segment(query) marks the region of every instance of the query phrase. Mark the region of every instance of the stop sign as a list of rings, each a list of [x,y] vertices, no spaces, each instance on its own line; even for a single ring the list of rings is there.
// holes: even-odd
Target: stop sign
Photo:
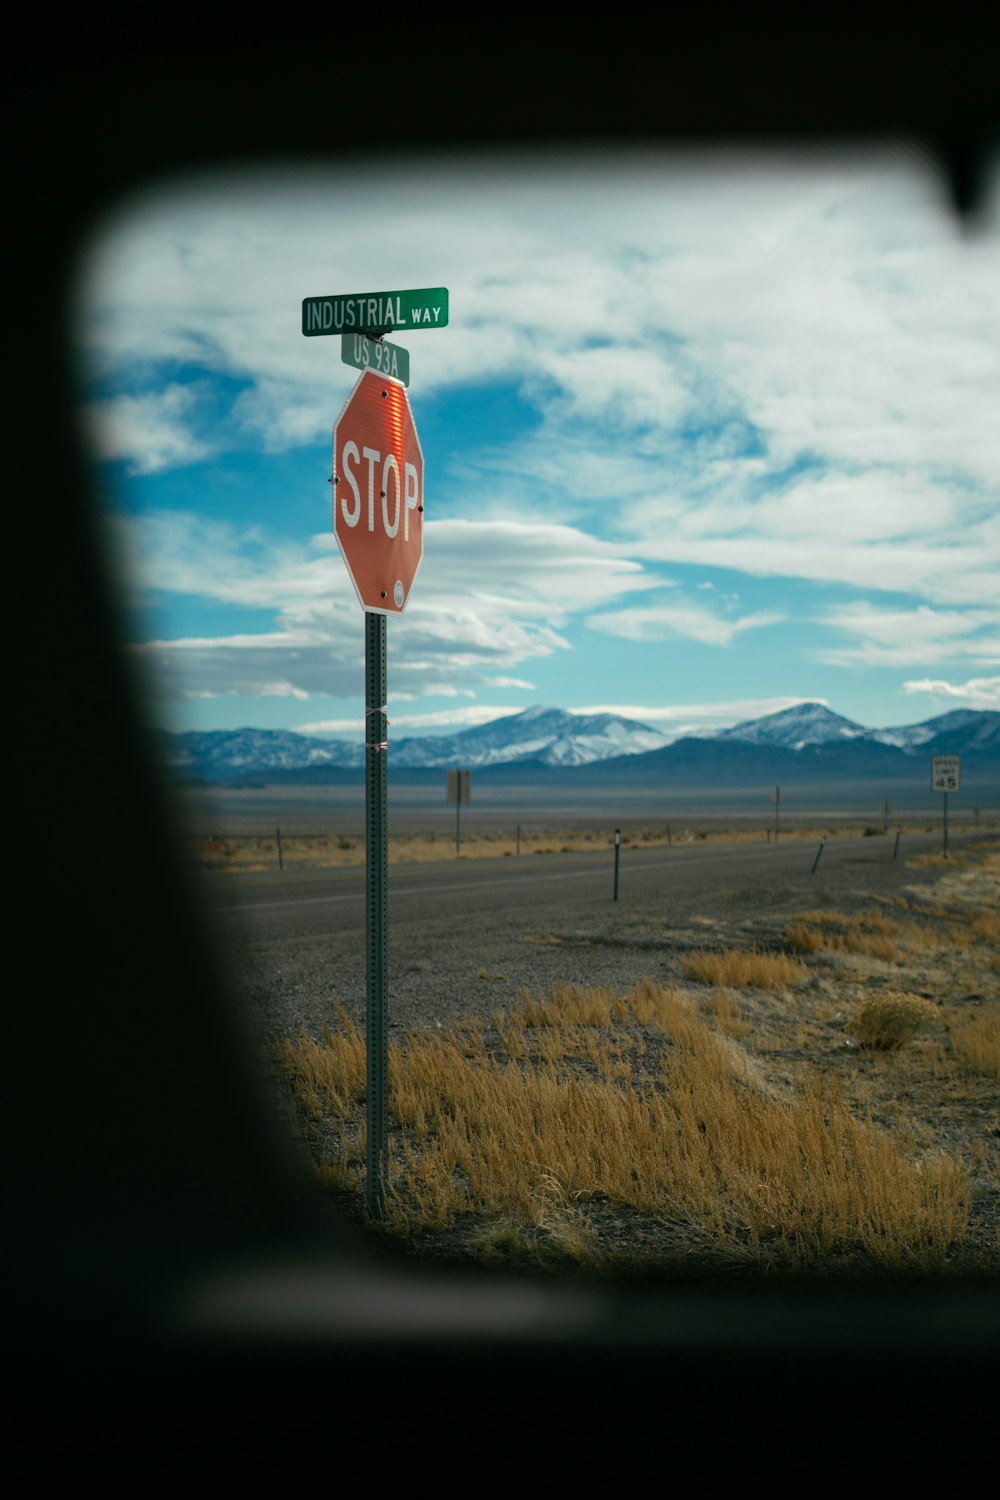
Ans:
[[[405,607],[422,554],[422,535],[424,474],[423,457],[404,385],[372,370],[362,372],[333,429],[333,529],[364,610],[400,614]]]

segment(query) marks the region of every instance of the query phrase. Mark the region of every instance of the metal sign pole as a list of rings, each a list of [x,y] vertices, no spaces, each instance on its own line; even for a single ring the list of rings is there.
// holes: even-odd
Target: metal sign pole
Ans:
[[[306,297],[302,302],[302,335],[341,336],[341,357],[362,371],[333,428],[333,531],[365,614],[366,934],[367,1019],[367,1207],[373,1218],[383,1215],[388,1172],[387,921],[387,803],[386,614],[403,612],[423,553],[424,461],[406,390],[410,360],[405,348],[384,342],[385,333],[447,326],[449,319],[448,288],[425,288]],[[368,527],[359,524],[362,508],[361,454],[368,463]],[[381,466],[381,508],[373,500],[376,467]]]
[[[386,615],[368,610],[365,614],[366,744],[366,923],[367,945],[366,969],[367,989],[367,1205],[372,1218],[381,1218],[384,1209],[387,1168],[388,1088],[387,1077],[387,760],[386,673]]]
[[[946,790],[943,795],[943,854],[947,857],[948,849],[948,794]]]

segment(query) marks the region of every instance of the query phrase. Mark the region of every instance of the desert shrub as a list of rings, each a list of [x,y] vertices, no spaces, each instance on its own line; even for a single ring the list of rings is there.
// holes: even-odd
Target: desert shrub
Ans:
[[[896,991],[884,991],[867,998],[856,1007],[848,1019],[847,1030],[863,1046],[877,1050],[896,1050],[912,1037],[922,1026],[938,1018],[938,1010],[933,1004],[917,996]]]

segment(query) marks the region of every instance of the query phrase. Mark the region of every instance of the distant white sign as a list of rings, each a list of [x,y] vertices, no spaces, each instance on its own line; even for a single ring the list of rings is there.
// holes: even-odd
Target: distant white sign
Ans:
[[[943,792],[956,792],[960,790],[960,757],[956,755],[941,755],[932,757],[931,779],[931,790]]]

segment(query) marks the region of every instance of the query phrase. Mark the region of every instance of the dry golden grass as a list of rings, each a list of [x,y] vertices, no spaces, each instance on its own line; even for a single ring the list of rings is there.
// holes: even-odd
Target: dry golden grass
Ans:
[[[994,910],[973,913],[967,920],[966,925],[970,938],[974,941],[990,943],[1000,942],[1000,910]]]
[[[326,1032],[321,1044],[305,1036],[295,1043],[286,1039],[278,1046],[278,1062],[292,1081],[295,1098],[302,1109],[310,1118],[317,1119],[330,1111],[349,1111],[359,1099],[364,1099],[366,1087],[366,1041],[342,1008],[337,1007],[342,1029],[339,1033]]]
[[[811,909],[800,913],[799,920],[803,923],[820,926],[847,927],[850,923],[850,917],[837,910],[820,909],[816,910]]]
[[[897,944],[890,938],[880,933],[871,933],[852,928],[842,939],[842,945],[847,952],[865,955],[876,958],[883,962],[890,963],[895,961],[898,951]]]
[[[690,1240],[766,1265],[807,1266],[844,1251],[886,1268],[931,1268],[963,1234],[967,1210],[964,1172],[949,1160],[916,1164],[889,1134],[853,1117],[836,1084],[819,1078],[787,1099],[765,1088],[741,1048],[702,1017],[692,995],[646,982],[623,994],[565,986],[540,1000],[530,997],[488,1027],[478,1023],[435,1035],[416,1035],[389,1051],[395,1141],[384,1230],[405,1236],[472,1218],[474,1252],[484,1259],[522,1255],[609,1269],[616,1253],[600,1248],[600,1220],[609,1205],[657,1217],[681,1227]],[[359,1193],[364,1135],[358,1112],[359,1040],[348,1024],[342,1036],[285,1045],[281,1062],[309,1108],[337,1118],[348,1144],[323,1162],[323,1181]]]
[[[951,944],[966,947],[976,940],[996,941],[998,923],[992,914],[980,913],[965,921],[954,920],[951,912],[942,909],[937,913],[948,920],[934,924],[890,917],[886,913],[873,909],[850,918],[835,912],[805,912],[785,930],[785,944],[795,953],[849,953],[873,957],[885,963],[896,963],[903,952],[941,948]],[[841,930],[816,930],[820,928]]]
[[[1000,1000],[988,1008],[964,1015],[954,1023],[950,1029],[952,1045],[955,1055],[964,1065],[990,1077],[1000,1079]]]
[[[738,988],[752,987],[769,990],[783,990],[800,982],[808,976],[807,965],[784,953],[769,953],[753,948],[748,950],[729,949],[718,952],[696,952],[684,959],[684,970],[689,977],[700,983]]]
[[[390,864],[437,862],[450,859],[474,859],[579,852],[613,846],[612,830],[587,831],[571,834],[549,830],[522,830],[519,838],[516,831],[461,833],[457,842],[454,831],[420,834],[389,834],[386,856]],[[283,835],[280,846],[276,835],[248,836],[189,840],[189,848],[200,863],[220,870],[241,871],[286,868],[335,868],[365,865],[366,843],[363,835],[333,834],[325,835]],[[651,840],[639,836],[632,841],[643,845]]]
[[[405,1243],[485,1260],[557,1269],[572,1265],[602,1274],[691,1265],[830,1274],[952,1273],[957,1254],[979,1274],[1000,1264],[998,1217],[975,1221],[975,1204],[1000,1183],[996,1079],[1000,1078],[1000,993],[995,982],[996,913],[985,863],[981,885],[939,883],[933,895],[858,913],[804,912],[786,929],[787,953],[732,947],[677,958],[690,984],[644,982],[629,989],[561,985],[484,1019],[389,1044],[390,1158],[387,1205],[380,1231]],[[320,1180],[362,1207],[365,1189],[365,1047],[343,1011],[337,1032],[282,1045],[279,1058],[314,1146]],[[894,943],[894,972],[887,983],[856,941]]]
[[[613,847],[613,828],[578,829],[525,827],[490,830],[460,828],[457,842],[453,825],[436,831],[420,833],[389,833],[387,853],[389,864],[418,863],[447,860],[527,856],[542,854],[592,852]],[[215,870],[244,871],[286,868],[334,868],[364,865],[366,856],[364,834],[341,832],[307,834],[283,833],[279,844],[277,834],[194,837],[186,841],[195,860]],[[773,822],[756,827],[742,825],[693,827],[678,823],[622,830],[622,848],[673,848],[681,850],[705,844],[730,845],[769,842],[773,837]],[[779,841],[818,843],[821,838],[855,838],[868,831],[862,823],[835,827],[781,825]],[[912,863],[934,865],[947,863],[941,856],[926,856]]]
[[[800,920],[790,925],[786,931],[785,940],[794,953],[814,953],[823,949],[824,943],[823,934],[808,926],[805,921]]]
[[[720,988],[712,990],[705,1006],[715,1020],[716,1024],[720,1030],[732,1036],[744,1038],[752,1032],[752,1023],[739,1003],[727,989]]]

